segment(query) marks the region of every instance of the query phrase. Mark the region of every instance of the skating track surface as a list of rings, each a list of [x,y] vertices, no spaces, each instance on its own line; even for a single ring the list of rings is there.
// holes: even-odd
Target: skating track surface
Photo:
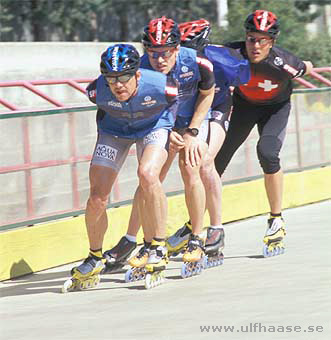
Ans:
[[[171,260],[166,271],[167,280],[163,285],[150,290],[145,290],[143,281],[125,284],[124,273],[104,275],[99,286],[91,290],[62,294],[61,286],[68,277],[71,264],[0,283],[0,339],[31,340],[125,339],[170,339],[331,339],[331,201],[317,203],[284,211],[287,228],[286,251],[284,255],[266,259],[262,257],[262,240],[265,230],[267,216],[260,216],[225,225],[226,243],[224,265],[206,270],[200,276],[184,279],[180,277],[181,258]]]

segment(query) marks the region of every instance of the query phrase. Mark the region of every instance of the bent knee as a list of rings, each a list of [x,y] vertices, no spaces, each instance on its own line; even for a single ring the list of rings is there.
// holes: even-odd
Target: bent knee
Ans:
[[[264,136],[260,138],[260,139],[257,145],[257,153],[259,161],[264,173],[269,174],[277,173],[280,169],[280,162],[279,153],[282,146],[282,142],[277,137],[273,136]]]
[[[213,160],[212,162],[204,162],[202,166],[201,167],[200,171],[200,175],[202,179],[202,180],[207,179],[213,176],[216,170],[215,167]]]
[[[107,207],[108,203],[109,195],[103,196],[96,194],[91,194],[88,200],[88,204],[93,210],[98,211],[105,210]]]
[[[159,173],[152,168],[148,166],[140,166],[138,169],[138,175],[140,183],[143,187],[149,186],[154,184],[159,181]]]

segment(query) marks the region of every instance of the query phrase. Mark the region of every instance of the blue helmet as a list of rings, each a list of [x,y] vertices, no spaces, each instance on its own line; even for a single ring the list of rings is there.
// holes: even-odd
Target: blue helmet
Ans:
[[[107,50],[103,53],[101,57],[100,70],[103,76],[113,76],[118,74],[131,73],[135,73],[138,69],[140,65],[140,57],[138,52],[134,46],[129,44],[116,44],[107,48]]]

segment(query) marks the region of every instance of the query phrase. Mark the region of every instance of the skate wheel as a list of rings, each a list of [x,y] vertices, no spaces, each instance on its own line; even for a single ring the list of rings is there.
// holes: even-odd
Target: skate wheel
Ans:
[[[203,265],[204,269],[207,269],[208,267],[208,256],[205,256],[203,261]]]
[[[100,281],[101,281],[101,277],[100,274],[98,274],[95,279],[94,283],[94,287],[98,285],[99,285]]]
[[[144,268],[141,268],[140,271],[140,273],[138,277],[138,280],[144,280],[146,276],[146,272]]]
[[[89,288],[89,281],[87,280],[85,281],[79,282],[78,287],[79,290],[85,290]]]
[[[65,281],[61,290],[63,292],[61,293],[66,293],[72,288],[74,284],[72,279],[69,279]]]
[[[201,263],[199,263],[197,267],[197,275],[200,275],[203,269],[203,264]]]
[[[189,272],[186,264],[185,262],[182,266],[181,271],[181,275],[183,279],[184,277],[184,279],[188,277],[189,276]]]
[[[151,289],[153,286],[152,274],[151,273],[147,273],[145,277],[145,288],[147,289]]]
[[[133,273],[131,268],[127,270],[125,274],[125,281],[126,283],[134,281],[133,280]]]
[[[268,247],[269,246],[265,245],[263,247],[263,256],[265,257],[269,257],[270,256],[268,251]]]

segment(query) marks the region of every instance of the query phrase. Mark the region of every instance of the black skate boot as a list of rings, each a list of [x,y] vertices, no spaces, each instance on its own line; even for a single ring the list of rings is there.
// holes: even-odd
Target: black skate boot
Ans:
[[[117,245],[112,248],[112,249],[105,251],[103,255],[106,260],[105,267],[103,273],[114,273],[119,271],[123,268],[126,263],[126,261],[129,257],[137,245],[136,242],[132,242],[128,240],[124,235],[120,240]]]
[[[225,236],[223,228],[215,228],[209,227],[207,233],[207,237],[205,245],[205,252],[207,256],[206,262],[205,263],[205,267],[208,268],[220,265],[222,265],[224,260],[223,250],[224,248],[224,240]]]

